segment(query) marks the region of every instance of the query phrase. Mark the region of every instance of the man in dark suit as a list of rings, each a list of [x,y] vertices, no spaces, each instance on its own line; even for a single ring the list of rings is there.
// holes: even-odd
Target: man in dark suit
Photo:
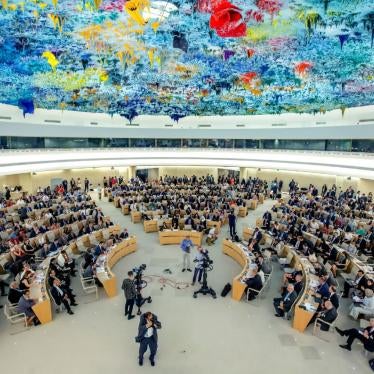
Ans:
[[[261,240],[263,236],[262,232],[260,231],[258,227],[256,227],[253,234],[252,240],[256,240],[258,244]]]
[[[267,230],[268,229],[270,228],[270,224],[272,219],[272,215],[271,215],[270,211],[266,211],[263,216],[263,228],[264,226]]]
[[[232,209],[229,214],[228,217],[229,225],[230,235],[233,240],[236,234],[236,217],[234,213],[234,210]]]
[[[70,307],[70,305],[74,306],[78,305],[76,303],[71,301],[68,296],[65,290],[64,291],[62,287],[58,279],[54,279],[53,282],[53,287],[51,287],[51,294],[53,298],[57,305],[61,305],[61,303],[63,303],[67,311],[67,313],[71,315],[74,314]]]
[[[303,284],[303,278],[302,274],[296,274],[295,278],[294,289],[297,294],[298,296],[302,290],[304,285]]]
[[[361,289],[361,287],[365,287],[366,281],[365,276],[364,278],[364,273],[362,270],[358,270],[357,274],[354,280],[348,280],[344,282],[344,292],[342,296],[344,298],[348,298],[350,293],[351,288],[356,289]]]
[[[253,300],[256,298],[257,292],[253,291],[255,290],[259,291],[262,287],[262,281],[260,276],[258,273],[256,268],[252,270],[252,277],[246,279],[245,281],[246,285],[247,283],[246,294],[248,289],[249,289],[247,300]]]
[[[283,317],[285,313],[289,312],[293,304],[297,298],[297,294],[294,288],[293,284],[288,284],[286,293],[284,292],[281,298],[276,298],[273,300],[273,304],[276,311],[275,317]]]
[[[138,336],[135,338],[136,342],[140,343],[139,352],[139,365],[142,366],[143,364],[143,357],[149,346],[150,352],[150,361],[152,366],[156,365],[154,359],[157,351],[157,347],[158,339],[157,330],[161,328],[161,324],[158,320],[156,315],[155,315],[150,312],[145,312],[140,318],[138,330]]]
[[[365,349],[370,352],[374,352],[374,318],[370,318],[370,325],[364,329],[354,329],[342,330],[335,326],[336,331],[342,336],[346,336],[348,337],[347,341],[345,345],[338,345],[342,348],[351,351],[351,347],[354,340],[356,339],[360,340],[363,344]]]
[[[326,302],[325,300],[324,307],[325,309],[318,313],[317,318],[318,318],[323,321],[317,321],[320,325],[320,329],[323,331],[329,331],[330,326],[327,323],[331,323],[337,318],[337,312],[331,301],[327,300]],[[323,322],[328,322],[326,323]]]
[[[336,292],[337,289],[336,286],[331,285],[329,288],[329,293],[330,293],[328,298],[326,299],[330,301],[332,301],[331,302],[337,311],[338,307],[339,309],[339,298]]]

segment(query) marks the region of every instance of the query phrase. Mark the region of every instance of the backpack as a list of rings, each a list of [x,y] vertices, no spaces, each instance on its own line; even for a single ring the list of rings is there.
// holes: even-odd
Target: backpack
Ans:
[[[237,234],[235,234],[234,239],[235,242],[240,242],[241,240]]]
[[[231,287],[232,288],[230,283],[227,283],[224,287],[221,293],[221,296],[224,297],[231,291]]]

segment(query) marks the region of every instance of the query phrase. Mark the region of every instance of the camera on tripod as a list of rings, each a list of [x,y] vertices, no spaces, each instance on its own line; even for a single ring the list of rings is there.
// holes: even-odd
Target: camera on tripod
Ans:
[[[147,282],[146,281],[142,279],[143,273],[143,272],[146,268],[146,264],[141,264],[140,266],[133,268],[134,277],[134,281],[136,289],[137,294],[136,297],[136,304],[138,308],[138,310],[137,314],[140,315],[141,313],[140,307],[146,302],[150,303],[152,302],[152,298],[150,296],[145,298],[142,297],[141,290],[147,286]]]
[[[135,283],[136,286],[142,288],[146,287],[147,283],[146,282],[142,280],[143,272],[146,268],[146,264],[141,264],[140,266],[133,268],[134,277]]]
[[[211,271],[213,268],[213,260],[211,260],[209,256],[208,251],[203,251],[201,252],[203,256],[201,266],[208,271]]]

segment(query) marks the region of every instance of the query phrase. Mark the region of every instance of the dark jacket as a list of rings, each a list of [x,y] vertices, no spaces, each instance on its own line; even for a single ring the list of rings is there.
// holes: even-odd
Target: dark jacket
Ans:
[[[260,290],[262,287],[262,283],[261,278],[259,274],[256,274],[255,276],[246,280],[246,283],[248,287],[256,290]]]
[[[123,280],[122,287],[120,287],[124,290],[125,298],[128,299],[134,299],[136,296],[136,290],[134,281],[128,278],[127,278]]]
[[[331,323],[337,318],[337,312],[334,306],[332,309],[323,311],[321,312],[319,317],[322,321],[318,321],[319,324],[320,322],[321,327],[319,328],[323,331],[329,331],[330,326],[329,325],[322,322],[323,321]]]
[[[145,314],[142,314],[140,318],[138,330],[138,334],[136,338],[136,342],[141,342],[144,338],[147,331]],[[157,330],[162,328],[161,323],[161,322],[158,321],[157,317],[154,313],[153,316],[153,334],[152,336],[157,344],[158,338]]]
[[[297,298],[297,294],[295,290],[287,297],[288,293],[286,290],[282,296],[282,297],[284,312],[288,312],[291,308],[293,304]]]
[[[61,288],[63,287],[59,287],[63,292],[63,294],[62,296],[54,285],[50,290],[53,298],[57,305],[61,305],[63,299],[65,294],[64,290]]]

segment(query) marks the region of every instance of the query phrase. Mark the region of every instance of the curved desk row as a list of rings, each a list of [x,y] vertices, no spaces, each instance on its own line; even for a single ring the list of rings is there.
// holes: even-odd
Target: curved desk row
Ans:
[[[47,290],[47,281],[52,257],[48,257],[39,265],[39,269],[35,272],[35,279],[30,288],[30,294],[31,298],[37,301],[35,305],[32,306],[33,311],[41,323],[44,324],[52,321],[52,315],[51,300],[49,294]]]
[[[59,253],[55,255],[47,257],[39,266],[37,270],[35,279],[30,288],[30,294],[31,298],[37,301],[35,305],[32,308],[37,317],[42,324],[52,321],[52,302],[48,291],[49,285],[47,284],[51,260],[56,257]],[[77,241],[82,241],[88,248],[90,244],[89,239],[90,235],[94,235],[96,239],[100,241],[104,239],[103,231],[107,230],[108,234],[115,234],[120,232],[120,228],[117,224],[106,229],[98,230],[88,235],[87,234],[79,238],[64,248],[69,253],[80,253],[77,246]]]
[[[231,296],[235,301],[240,301],[242,297],[247,286],[244,280],[250,269],[250,266],[252,262],[252,255],[245,249],[247,248],[239,243],[232,242],[232,241],[228,239],[224,239],[222,247],[223,253],[233,258],[243,268],[239,275],[234,277],[232,284],[232,292]]]
[[[204,233],[191,230],[192,231],[186,230],[165,230],[159,232],[159,240],[160,244],[164,245],[165,244],[179,244],[188,236],[189,236],[194,245],[200,246],[202,243],[203,234]]]
[[[168,218],[169,219],[164,219],[162,218],[158,220],[155,219],[151,220],[145,220],[143,221],[144,231],[147,233],[154,232],[159,232],[159,228],[164,222],[169,230],[172,226],[172,220]],[[207,228],[211,228],[215,226],[217,234],[219,233],[221,227],[221,223],[222,222],[218,221],[207,220]],[[179,218],[179,229],[183,231],[185,224],[185,219],[181,218],[180,220]],[[198,221],[196,218],[195,223]],[[185,230],[188,231],[190,230]]]
[[[298,298],[295,303],[293,322],[293,327],[300,332],[304,332],[315,313],[318,307],[319,303],[314,300],[315,290],[319,283],[318,278],[314,273],[314,268],[307,257],[298,255],[294,249],[289,245],[284,246],[282,255],[291,258],[290,267],[295,268],[300,268],[302,272],[304,286],[302,291],[298,296]]]
[[[137,241],[135,235],[124,240],[120,243],[113,246],[107,253],[105,267],[100,269],[96,270],[97,277],[102,284],[108,297],[113,297],[117,295],[117,284],[116,277],[112,270],[114,266],[120,259],[137,250]]]

